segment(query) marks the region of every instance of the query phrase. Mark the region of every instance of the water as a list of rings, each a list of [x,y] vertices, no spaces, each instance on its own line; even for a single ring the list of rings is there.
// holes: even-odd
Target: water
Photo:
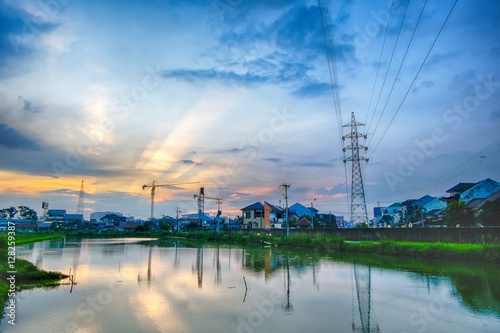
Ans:
[[[499,265],[446,262],[416,261],[393,258],[369,258],[358,256],[327,258],[313,252],[269,248],[189,247],[180,242],[157,243],[124,238],[107,240],[45,241],[19,248],[18,257],[26,259],[44,269],[72,273],[77,284],[26,290],[17,293],[16,326],[9,325],[3,318],[0,328],[0,332],[230,332],[349,332],[500,332],[500,285],[498,281],[500,270]]]

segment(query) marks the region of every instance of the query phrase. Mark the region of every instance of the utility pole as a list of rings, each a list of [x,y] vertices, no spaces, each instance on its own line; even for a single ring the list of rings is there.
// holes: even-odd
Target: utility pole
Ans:
[[[176,211],[176,231],[179,232],[179,226],[178,221],[179,217],[179,213],[183,211],[180,210],[180,207],[177,206],[175,207]]]
[[[288,195],[287,193],[290,186],[290,184],[284,183],[280,186],[280,187],[284,188],[285,192],[284,196],[285,198],[285,213],[286,231],[286,236],[289,237],[289,225],[288,206]]]
[[[314,199],[311,203],[311,220],[312,220],[311,224],[311,228],[314,229],[314,216],[315,214],[313,204],[316,200],[316,198],[314,198]]]

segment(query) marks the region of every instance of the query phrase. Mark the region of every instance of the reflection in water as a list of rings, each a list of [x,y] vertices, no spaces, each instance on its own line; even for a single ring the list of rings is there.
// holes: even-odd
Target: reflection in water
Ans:
[[[290,272],[290,264],[289,255],[287,252],[284,256],[284,260],[283,261],[284,265],[283,269],[284,283],[285,296],[283,304],[283,308],[286,314],[290,314],[293,313],[293,306],[290,301],[291,293],[290,287],[291,283]]]
[[[147,267],[147,272],[146,279],[142,278],[140,273],[139,271],[137,280],[139,284],[145,281],[149,287],[154,279],[152,275],[152,250],[153,248],[151,244],[149,244],[148,254]]]
[[[357,327],[356,328],[354,316],[354,303],[353,306],[352,331],[357,332],[368,333],[372,332],[371,327],[371,305],[371,266],[361,266],[353,263],[354,278],[356,287],[357,302],[361,326]],[[381,332],[377,323],[374,332]]]
[[[202,249],[201,247],[197,249],[196,263],[196,267],[198,282],[198,288],[200,289],[202,288],[203,280],[203,247]]]
[[[221,284],[221,273],[220,254],[220,249],[221,248],[218,247],[214,248],[214,259],[213,264],[215,269],[214,284],[217,286]]]
[[[323,258],[319,254],[273,248],[250,247],[245,249],[217,247],[193,248],[184,243],[171,241],[163,248],[153,244],[132,244],[124,241],[85,240],[67,243],[58,248],[49,248],[49,242],[38,243],[31,247],[19,247],[18,257],[40,263],[43,269],[78,272],[79,278],[76,292],[68,293],[69,287],[65,286],[50,290],[37,289],[19,293],[19,326],[12,328],[0,322],[0,332],[77,331],[64,329],[68,322],[77,323],[79,328],[95,327],[98,332],[201,332],[205,331],[232,332],[295,332],[300,331],[323,332],[380,332],[382,326],[384,333],[408,331],[500,332],[499,288],[496,277],[500,275],[500,268],[496,265],[471,265],[470,269],[461,263],[432,263],[422,260],[413,262],[407,258],[398,260],[358,257]],[[427,312],[432,318],[424,322],[419,309],[433,309],[439,306],[439,315]],[[214,278],[214,283],[203,284],[203,274]],[[204,254],[213,259],[213,264],[204,266]]]

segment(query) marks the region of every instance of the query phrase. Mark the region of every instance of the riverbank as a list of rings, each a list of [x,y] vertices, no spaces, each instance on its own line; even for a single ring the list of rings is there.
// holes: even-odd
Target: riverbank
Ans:
[[[16,290],[30,287],[54,285],[58,281],[68,276],[59,272],[45,271],[41,270],[31,263],[25,260],[16,258],[12,267],[9,267],[9,244],[7,232],[0,235],[0,303],[4,305],[12,292],[11,285],[7,279],[13,275],[15,276],[14,283]],[[64,237],[62,234],[21,234],[17,233],[15,240],[15,245],[18,246],[24,244]],[[12,271],[16,273],[7,273]]]
[[[264,234],[230,234],[210,232],[192,232],[188,233],[180,233],[179,236],[194,240],[216,242],[224,242],[246,244],[261,244],[280,247],[303,248],[313,249],[327,253],[332,252],[360,253],[395,256],[403,256],[415,258],[444,259],[467,261],[480,261],[485,262],[500,263],[500,243],[478,244],[437,243],[407,242],[389,240],[375,241],[348,241],[340,238],[320,236],[302,235],[296,235],[288,237],[276,237]]]

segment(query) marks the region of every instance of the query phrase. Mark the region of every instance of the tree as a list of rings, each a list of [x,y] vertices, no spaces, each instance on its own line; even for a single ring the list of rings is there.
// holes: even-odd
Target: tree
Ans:
[[[159,226],[161,230],[171,230],[172,228],[171,218],[170,220],[167,216],[163,216],[158,222],[159,222]]]
[[[26,220],[31,220],[36,221],[38,217],[36,211],[26,206],[18,206],[19,216],[21,219]]]
[[[490,201],[485,204],[484,205],[481,212],[478,217],[479,217],[480,222],[485,226],[500,226],[500,200],[496,200],[494,201]]]
[[[316,220],[322,224],[323,224],[325,228],[338,228],[338,227],[336,223],[336,217],[334,214],[328,213],[330,214],[323,214],[321,215],[317,218],[315,218],[315,222]]]
[[[466,208],[464,203],[460,201],[455,201],[457,202],[452,202],[448,204],[448,206],[445,211],[444,220],[445,224],[451,227],[458,225],[472,225],[473,219],[472,213]]]
[[[112,213],[108,213],[101,218],[100,221],[104,222],[115,223],[124,222],[126,221],[126,217],[117,215],[117,214]]]
[[[189,222],[191,223],[187,224],[186,228],[188,231],[192,231],[197,229],[198,227],[198,223],[196,222]]]
[[[0,210],[0,218],[6,219],[5,218],[11,219],[15,217],[14,216],[18,213],[18,211],[15,207],[11,206],[11,207]]]
[[[390,225],[391,227],[393,224],[393,217],[389,215],[385,214],[386,215],[383,215],[381,219],[381,223],[385,223],[386,226]]]
[[[135,230],[137,232],[146,232],[150,231],[152,223],[150,222],[144,222],[143,224],[136,227]]]

